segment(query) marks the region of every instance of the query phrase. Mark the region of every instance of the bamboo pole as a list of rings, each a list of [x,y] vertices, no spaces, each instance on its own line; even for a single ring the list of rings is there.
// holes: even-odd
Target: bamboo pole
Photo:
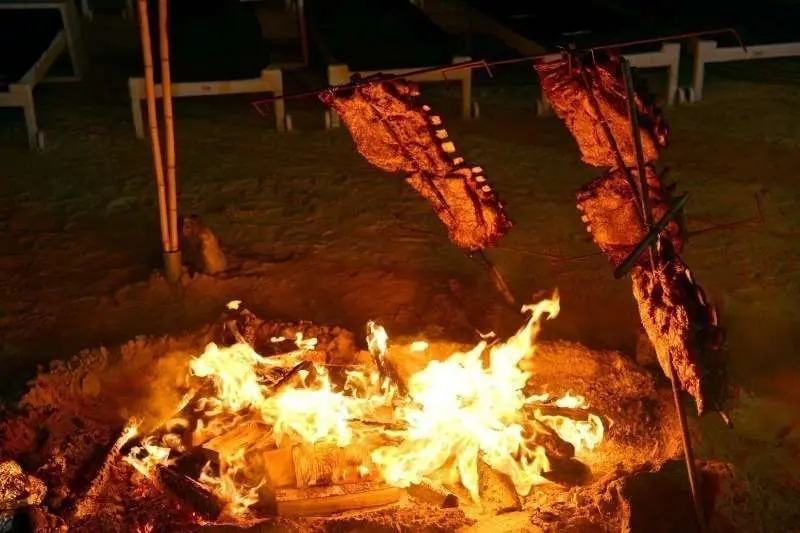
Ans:
[[[156,106],[152,55],[147,0],[137,0],[140,23],[140,35],[143,56],[145,79],[145,91],[151,147],[157,191],[162,249],[163,253],[169,253],[171,246],[169,228],[169,220],[167,215],[166,194],[164,175]]]
[[[169,251],[174,252],[179,251],[177,209],[176,174],[176,163],[174,133],[173,108],[170,63],[168,23],[168,0],[159,0],[159,28],[162,96],[165,130],[166,158],[166,185],[168,197],[167,208],[170,246]]]

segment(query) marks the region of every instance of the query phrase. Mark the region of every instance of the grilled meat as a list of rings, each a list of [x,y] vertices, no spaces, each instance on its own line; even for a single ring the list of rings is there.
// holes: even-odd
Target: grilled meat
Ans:
[[[460,248],[470,252],[478,251],[496,244],[511,227],[511,222],[507,217],[503,208],[492,188],[488,185],[480,167],[462,165],[443,177],[428,177],[419,172],[408,176],[407,181],[413,188],[430,202],[439,217],[448,229],[449,238]]]
[[[356,76],[352,87],[324,93],[320,98],[339,115],[351,134],[358,150],[371,164],[386,171],[405,173],[407,182],[419,193],[431,203],[436,213],[448,229],[449,236],[456,245],[468,252],[474,252],[493,245],[508,232],[512,225],[494,191],[488,184],[481,168],[467,163],[455,153],[456,149],[443,126],[441,117],[432,113],[431,108],[419,100],[419,92],[415,84],[400,80],[390,80],[380,76],[366,83]]]
[[[616,267],[632,252],[635,247],[648,233],[643,221],[637,191],[633,190],[623,171],[613,170],[591,181],[577,192],[577,206],[588,231],[597,245]],[[655,171],[649,165],[646,169],[650,206],[656,222],[666,215],[670,207],[670,191],[662,183]],[[673,220],[667,226],[662,234],[668,236],[677,252],[682,250],[684,241],[679,220]],[[632,178],[638,182],[638,172],[631,170]],[[644,253],[639,260],[640,265],[648,258]]]
[[[609,141],[602,127],[602,121],[607,124],[620,155],[626,167],[636,168],[636,156],[631,137],[625,86],[622,75],[620,57],[613,54],[596,54],[593,64],[568,57],[557,61],[539,64],[535,67],[539,75],[543,94],[559,118],[563,121],[578,144],[582,159],[588,165],[612,168],[618,167],[616,151]],[[638,95],[636,101],[645,163],[652,164],[658,157],[659,149],[665,147],[668,141],[668,128],[659,111],[653,103]]]
[[[661,238],[659,242],[655,270],[651,270],[649,266],[637,266],[631,271],[634,298],[637,302],[643,326],[655,348],[659,363],[666,376],[671,377],[670,362],[674,365],[681,388],[693,396],[696,402],[698,415],[710,410],[720,410],[725,403],[728,395],[725,367],[725,357],[721,349],[725,332],[718,326],[716,311],[708,302],[703,291],[695,282],[690,271],[674,250],[669,240]]]

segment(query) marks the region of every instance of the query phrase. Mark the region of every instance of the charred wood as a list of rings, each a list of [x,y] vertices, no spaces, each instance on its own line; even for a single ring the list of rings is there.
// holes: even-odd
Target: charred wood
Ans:
[[[409,495],[417,499],[431,504],[441,508],[455,508],[459,506],[459,500],[458,496],[437,482],[427,478],[423,478],[417,483],[410,485],[407,491]]]
[[[282,516],[323,516],[339,512],[384,506],[397,503],[403,494],[403,490],[376,482],[310,487],[301,489],[291,488],[276,489],[277,506],[278,514]]]
[[[203,486],[199,483],[185,475],[181,474],[170,467],[159,466],[157,470],[157,477],[159,485],[192,508],[196,512],[205,518],[210,520],[214,520],[218,518],[223,508],[221,501]]]

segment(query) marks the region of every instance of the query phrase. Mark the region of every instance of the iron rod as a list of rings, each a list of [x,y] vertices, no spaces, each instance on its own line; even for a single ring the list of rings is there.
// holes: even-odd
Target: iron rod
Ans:
[[[658,223],[654,225],[648,233],[637,245],[633,250],[614,271],[614,277],[618,279],[622,278],[629,272],[646,248],[652,244],[670,221],[674,219],[680,212],[690,197],[689,192],[680,197],[671,208]]]
[[[628,60],[623,57],[621,58],[623,78],[625,85],[631,136],[636,158],[638,181],[639,199],[641,203],[641,211],[644,224],[649,233],[653,223],[653,218],[649,196],[649,186],[647,179],[641,139],[641,132],[639,126],[632,71]],[[654,238],[649,248],[650,269],[655,270],[655,262],[656,244]]]
[[[486,255],[484,251],[480,251],[470,255],[486,268],[492,280],[494,286],[503,297],[506,303],[517,310],[521,309],[504,279],[496,267]]]
[[[625,83],[631,133],[639,177],[638,183],[643,221],[648,230],[648,234],[620,267],[614,271],[617,278],[620,271],[624,274],[623,265],[629,269],[646,247],[649,251],[652,275],[655,279],[656,269],[655,259],[656,251],[656,241],[660,233],[670,220],[676,216],[688,199],[688,195],[684,195],[681,201],[677,202],[659,223],[657,227],[652,227],[653,216],[649,200],[649,193],[636,106],[632,72],[628,61],[622,57],[622,70]],[[685,462],[698,529],[701,533],[705,533],[707,529],[699,491],[693,448],[684,405],[682,401],[677,371],[670,355],[669,360],[670,378],[674,401],[680,425]]]
[[[682,401],[677,372],[670,358],[671,383],[674,401],[680,424],[684,455],[696,519],[698,523],[698,529],[700,533],[707,533],[707,528],[704,512],[700,498],[692,441],[689,433],[687,419],[684,405]]]

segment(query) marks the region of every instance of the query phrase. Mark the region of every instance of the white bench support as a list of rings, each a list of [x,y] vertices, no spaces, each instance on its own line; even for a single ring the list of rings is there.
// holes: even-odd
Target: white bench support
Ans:
[[[63,31],[73,70],[73,76],[51,77],[46,81],[77,81],[83,77],[85,62],[85,55],[81,40],[81,24],[73,0],[28,0],[26,1],[0,1],[0,10],[8,9],[13,10],[56,9],[60,12],[63,25]]]
[[[199,82],[181,82],[172,84],[172,98],[222,95],[260,93],[271,93],[275,96],[282,96],[283,90],[282,74],[280,69],[264,69],[259,78],[242,80]],[[143,115],[141,101],[145,99],[145,78],[129,78],[129,89],[133,121],[137,138],[143,139],[145,135]],[[291,119],[285,112],[285,105],[283,99],[275,99],[274,106],[277,131],[291,130]],[[159,99],[162,95],[162,88],[160,84],[155,84],[155,97]]]
[[[9,85],[8,92],[0,93],[0,107],[23,107],[24,116],[29,145],[31,149],[43,148],[40,133],[37,122],[33,94],[33,90],[36,85],[44,80],[47,73],[50,68],[64,50],[66,46],[65,32],[61,30],[33,66],[16,82]]]
[[[756,59],[778,58],[800,56],[800,42],[750,46],[745,50],[741,46],[719,47],[716,41],[710,40],[699,40],[695,42],[693,53],[694,58],[692,84],[693,100],[698,101],[702,99],[703,94],[705,67],[706,63],[715,63]]]
[[[667,106],[674,105],[678,91],[678,83],[680,60],[680,43],[664,43],[660,51],[638,53],[634,54],[622,54],[630,62],[631,66],[641,69],[654,68],[662,68],[667,67],[668,71],[665,92],[665,101]],[[541,116],[549,113],[549,105],[546,99],[542,97],[537,101],[537,115]],[[553,54],[550,56],[546,56],[544,61],[557,60],[562,56],[559,54]]]
[[[479,113],[477,104],[472,101],[472,69],[462,69],[451,72],[429,72],[408,76],[409,81],[430,83],[437,82],[450,82],[457,81],[461,83],[462,95],[461,109],[463,118],[467,120],[478,117]],[[328,67],[328,83],[331,87],[349,84],[353,74],[358,74],[365,78],[381,73],[393,76],[401,76],[421,69],[413,68],[364,71],[351,71],[346,64],[335,64]],[[340,124],[340,117],[330,109],[326,114],[326,128],[338,128]],[[453,58],[453,64],[465,63],[472,60],[468,57],[458,56]]]

